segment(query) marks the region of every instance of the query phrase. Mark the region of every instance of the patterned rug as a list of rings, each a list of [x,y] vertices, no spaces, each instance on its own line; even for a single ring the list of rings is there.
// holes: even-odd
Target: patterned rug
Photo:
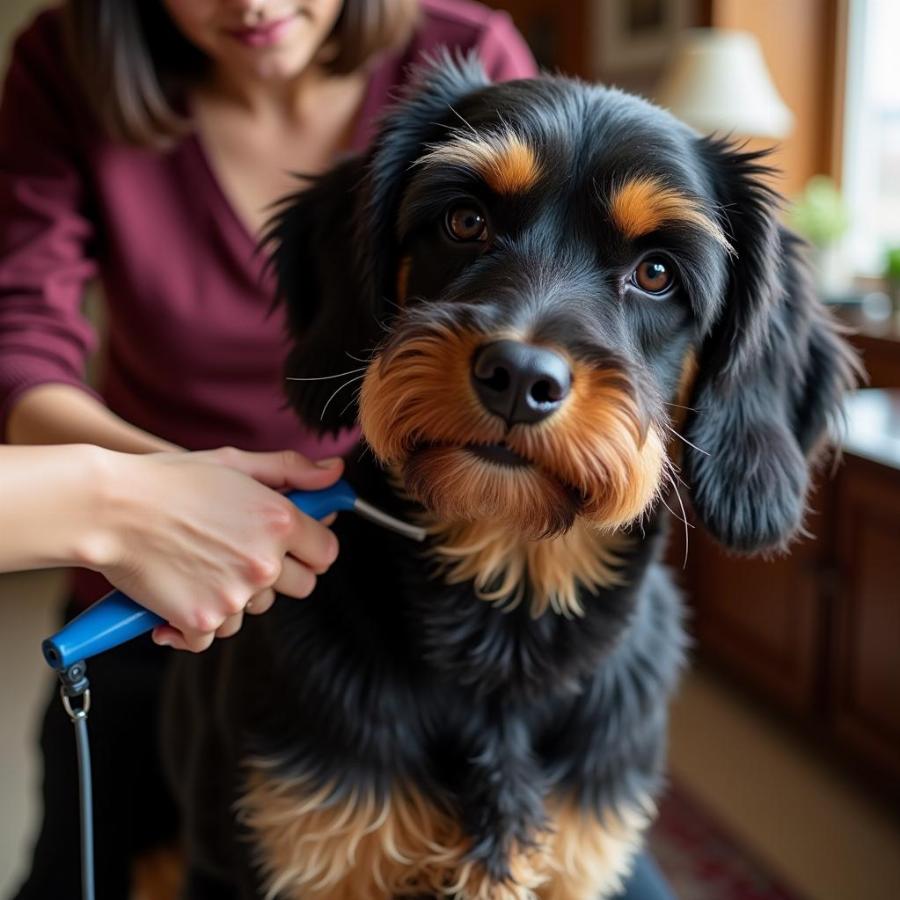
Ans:
[[[749,852],[700,804],[680,786],[671,784],[660,806],[660,814],[651,831],[649,842],[651,851],[679,900],[803,900],[799,894],[788,888]]]

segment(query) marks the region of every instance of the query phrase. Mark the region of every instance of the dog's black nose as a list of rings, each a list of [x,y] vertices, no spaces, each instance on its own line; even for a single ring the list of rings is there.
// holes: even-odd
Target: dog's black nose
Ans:
[[[571,373],[567,362],[559,355],[545,348],[511,340],[502,340],[480,347],[475,354],[472,365],[472,381],[477,394],[486,409],[502,418],[510,425],[521,423],[535,423],[546,418],[562,405],[571,388]]]

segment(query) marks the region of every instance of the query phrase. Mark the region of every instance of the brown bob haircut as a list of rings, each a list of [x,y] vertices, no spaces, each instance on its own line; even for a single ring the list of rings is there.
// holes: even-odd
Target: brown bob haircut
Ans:
[[[207,72],[210,59],[184,37],[171,20],[161,0],[69,0],[64,6],[66,42],[73,69],[98,119],[112,138],[141,146],[164,147],[190,130],[187,116],[184,89]],[[409,38],[418,16],[418,0],[346,0],[328,43],[335,48],[324,64],[333,74],[347,74],[363,66],[380,52],[403,46]]]

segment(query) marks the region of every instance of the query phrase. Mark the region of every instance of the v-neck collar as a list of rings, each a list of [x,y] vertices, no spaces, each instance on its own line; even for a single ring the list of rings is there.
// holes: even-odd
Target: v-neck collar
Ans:
[[[194,129],[186,139],[200,171],[207,182],[217,207],[217,219],[228,233],[234,248],[247,255],[257,255],[264,252],[261,248],[261,236],[256,236],[231,202],[217,174],[198,130]],[[365,89],[354,120],[347,149],[336,158],[335,163],[346,153],[358,153],[365,149],[371,138],[373,120],[380,105],[379,97],[384,79],[383,66],[376,66],[367,79]]]
[[[194,130],[187,138],[187,142],[201,173],[210,189],[209,193],[215,203],[215,217],[237,248],[248,254],[258,253],[260,246],[260,239],[253,234],[247,224],[237,212],[224,190],[214,169],[198,132]]]

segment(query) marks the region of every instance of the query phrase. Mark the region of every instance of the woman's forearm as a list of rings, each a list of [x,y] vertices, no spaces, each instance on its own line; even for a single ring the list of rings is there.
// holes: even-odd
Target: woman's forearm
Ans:
[[[13,444],[93,444],[110,449],[131,453],[143,453],[179,449],[173,445],[122,420],[85,391],[67,384],[45,384],[25,392],[12,410],[7,421],[6,442]]]
[[[87,445],[69,445],[57,447],[0,447],[0,571],[46,568],[75,564],[86,555],[86,547],[96,540],[95,529],[99,521],[97,485],[105,480],[105,450]]]

